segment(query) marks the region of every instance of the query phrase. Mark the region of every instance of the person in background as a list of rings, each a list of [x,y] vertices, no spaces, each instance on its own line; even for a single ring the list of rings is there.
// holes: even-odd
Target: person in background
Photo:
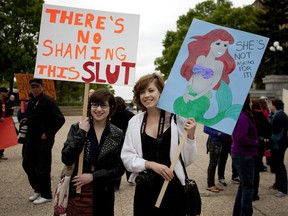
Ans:
[[[271,153],[270,151],[271,147],[270,143],[271,145],[270,138],[272,137],[269,137],[269,139],[265,140],[265,146],[264,151],[261,162],[262,162],[261,166],[260,167],[260,172],[263,172],[267,171],[267,166],[264,165],[263,160],[264,155],[266,158],[266,164],[268,165],[270,164],[269,161],[271,157]],[[262,95],[259,99],[259,103],[261,110],[269,123],[270,123],[269,114],[270,116],[270,111],[268,106],[269,100],[267,97],[263,96]]]
[[[90,89],[88,95],[90,99],[91,95],[96,91],[94,89]]]
[[[273,117],[271,122],[272,126],[272,133],[271,138],[272,142],[271,155],[271,161],[275,175],[275,182],[271,188],[279,191],[274,195],[277,197],[283,197],[287,195],[287,173],[286,168],[284,162],[285,154],[287,147],[287,141],[288,118],[284,110],[284,104],[282,100],[278,99],[272,99],[270,103],[270,109],[273,114]]]
[[[225,180],[225,169],[228,157],[229,154],[231,157],[231,150],[232,140],[231,135],[223,133],[224,135],[222,142],[222,146],[218,164],[218,181],[221,186],[227,186],[227,184]],[[232,175],[231,182],[235,184],[239,184],[240,180],[237,169],[236,168],[232,160],[232,166],[231,164],[232,170]]]
[[[115,180],[119,179],[124,174],[124,167],[120,157],[120,154],[123,142],[123,131],[110,123],[109,119],[115,108],[116,103],[113,94],[107,89],[98,89],[90,96],[88,104],[88,117],[77,123],[71,125],[70,130],[68,134],[62,150],[62,162],[68,166],[75,164],[75,168],[71,178],[72,179],[69,190],[69,195],[67,211],[67,216],[82,216],[86,215],[93,216],[114,216],[114,206],[115,196],[114,192]],[[84,147],[84,151],[83,168],[83,174],[78,175],[79,155]],[[81,188],[81,193],[76,193],[77,188]]]
[[[28,177],[30,184],[34,191],[34,193],[28,199],[36,205],[46,203],[52,201],[51,180],[52,147],[53,147],[57,131],[61,128],[65,121],[65,119],[59,108],[53,99],[45,94],[43,93],[44,89],[42,85],[42,80],[33,78],[29,81],[30,91],[30,97],[25,114],[26,121],[28,126],[24,148],[22,165]]]
[[[254,174],[254,182],[253,184],[254,188],[253,197],[253,201],[259,200],[260,198],[258,194],[259,185],[260,181],[260,172],[264,170],[262,158],[263,158],[264,153],[267,140],[270,139],[271,135],[271,126],[267,118],[261,108],[260,103],[260,99],[254,98],[252,100],[252,110],[257,129],[259,146],[258,149],[258,153],[254,158],[255,167]]]
[[[209,163],[207,171],[207,186],[206,190],[216,193],[217,193],[223,190],[224,189],[215,185],[215,176],[216,168],[218,164],[221,152],[222,146],[222,141],[226,135],[220,131],[214,129],[207,126],[204,126],[204,133],[208,134],[209,135],[207,141],[207,154],[209,151]]]
[[[268,105],[268,101],[269,101],[267,97],[261,96],[259,99],[259,104],[261,109],[264,114],[264,115],[267,119],[268,121],[269,119],[269,115],[270,111]]]
[[[187,137],[181,154],[184,162],[185,166],[191,165],[196,158],[197,152],[195,137],[196,123],[194,119],[185,119],[181,117],[173,115],[158,108],[157,104],[164,86],[164,79],[158,74],[155,73],[142,76],[136,83],[134,87],[134,103],[143,111],[130,119],[127,130],[121,154],[122,160],[127,170],[132,172],[129,179],[130,182],[137,183],[135,188],[134,199],[134,216],[163,215],[170,215],[185,216],[184,188],[185,180],[184,169],[178,157],[174,171],[170,170],[171,161],[174,156],[184,129],[187,131]],[[159,208],[154,207],[165,179],[169,182],[167,189]]]
[[[134,113],[128,110],[124,99],[121,97],[117,96],[116,98],[115,96],[116,105],[115,110],[111,117],[111,123],[121,129],[123,132],[124,138],[125,136],[128,124],[128,122],[134,115]],[[118,190],[119,190],[121,182],[121,178],[119,178],[119,180],[115,182],[115,189]],[[131,173],[126,170],[126,178],[128,182]],[[124,142],[124,139],[123,140]]]
[[[4,118],[14,115],[13,114],[11,103],[9,103],[8,96],[8,92],[10,92],[6,89],[8,88],[2,87],[0,89],[0,100],[1,104],[0,115],[0,123],[4,121]],[[4,156],[4,153],[5,149],[0,149],[0,161],[3,160],[7,160],[8,158]]]
[[[254,158],[258,153],[258,146],[259,146],[257,129],[252,110],[251,108],[252,104],[250,100],[250,95],[248,94],[247,96],[232,134],[232,142],[231,153],[233,162],[237,169],[240,178],[240,182],[234,204],[233,212],[233,216],[252,216],[253,214],[252,202],[254,187],[253,188],[254,170]]]

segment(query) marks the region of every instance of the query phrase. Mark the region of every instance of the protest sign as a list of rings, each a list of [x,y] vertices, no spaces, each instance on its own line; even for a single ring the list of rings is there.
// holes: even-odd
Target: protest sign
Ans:
[[[139,26],[139,15],[126,14],[66,7],[44,4],[42,14],[39,40],[34,77],[38,78],[89,83],[95,83],[115,85],[130,86],[134,85],[135,79]]]
[[[10,147],[11,147],[17,144],[18,142],[18,140],[14,123],[12,117],[6,117],[8,118],[4,118],[3,122],[0,122],[0,135],[1,139],[0,146],[0,150]]]
[[[256,73],[269,39],[265,37],[213,24],[196,19],[194,19],[189,29],[173,66],[159,101],[158,106],[160,108],[187,118],[194,117],[197,122],[224,132],[228,134],[232,134],[234,128],[244,102]]]
[[[33,74],[15,74],[17,86],[18,88],[19,100],[28,100],[29,98],[30,89],[29,88],[29,80],[33,78]],[[54,82],[53,80],[47,80],[43,79],[42,81],[42,85],[44,89],[45,94],[51,97],[55,100],[56,100],[56,94]]]

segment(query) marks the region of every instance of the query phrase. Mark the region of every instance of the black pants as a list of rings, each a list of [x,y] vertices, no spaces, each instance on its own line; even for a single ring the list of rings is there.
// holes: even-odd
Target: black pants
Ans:
[[[222,142],[217,140],[213,140],[209,138],[208,137],[207,144],[209,152],[209,163],[207,171],[207,186],[210,187],[215,186],[215,174],[217,166],[218,165],[221,152],[222,148]]]
[[[38,142],[34,142],[27,141],[24,148],[24,154],[23,161],[22,165],[28,177],[30,184],[34,191],[40,193],[43,198],[50,199],[52,198],[51,185],[51,175],[50,177],[51,172],[52,152],[52,148],[54,143],[54,139],[52,140],[39,140]]]
[[[225,169],[229,153],[230,155],[231,153],[231,149],[232,141],[222,141],[222,146],[219,160],[218,167],[218,179],[225,179]],[[237,169],[234,165],[233,160],[232,162],[232,179],[239,177]]]
[[[286,146],[281,146],[280,149],[271,149],[271,154],[272,164],[275,174],[275,182],[273,185],[275,188],[284,193],[287,194],[287,174],[286,167],[284,161],[285,157],[285,153],[287,148]]]

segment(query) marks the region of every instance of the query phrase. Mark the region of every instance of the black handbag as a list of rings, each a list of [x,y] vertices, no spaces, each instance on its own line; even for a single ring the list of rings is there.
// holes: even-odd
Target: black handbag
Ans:
[[[201,209],[202,203],[201,198],[196,181],[192,180],[194,179],[189,179],[181,154],[180,156],[180,160],[184,171],[185,177],[184,193],[185,199],[185,203],[186,215],[189,216],[196,216],[201,214]]]

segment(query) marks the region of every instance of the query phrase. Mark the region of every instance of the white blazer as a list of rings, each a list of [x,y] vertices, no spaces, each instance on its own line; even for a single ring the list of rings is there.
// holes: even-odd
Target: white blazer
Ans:
[[[129,178],[129,181],[135,183],[135,179],[137,175],[141,172],[145,170],[145,161],[146,161],[143,157],[141,139],[141,132],[140,132],[145,112],[143,112],[136,115],[130,119],[126,133],[124,142],[123,147],[121,153],[121,158],[126,169],[132,173]],[[182,136],[186,119],[178,116],[176,117],[177,125],[172,117],[171,124],[171,138],[170,157],[171,163],[178,146],[178,143]],[[187,138],[185,142],[181,153],[185,166],[189,166],[191,164],[195,161],[197,155],[197,151],[196,140],[192,140]],[[182,165],[178,157],[175,168],[175,172],[181,183],[183,186],[185,183],[185,177]]]

